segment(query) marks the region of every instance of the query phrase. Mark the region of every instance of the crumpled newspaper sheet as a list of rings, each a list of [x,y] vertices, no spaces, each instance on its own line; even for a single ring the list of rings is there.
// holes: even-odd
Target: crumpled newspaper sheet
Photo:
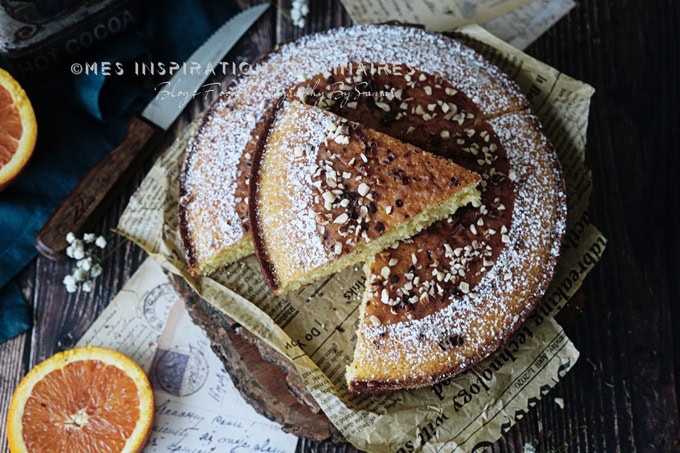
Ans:
[[[517,48],[524,49],[575,6],[574,0],[417,0],[406,2],[395,0],[341,0],[356,24],[381,23],[393,20],[424,25],[427,30],[439,32],[451,31],[465,24],[474,23],[480,24],[488,31]]]

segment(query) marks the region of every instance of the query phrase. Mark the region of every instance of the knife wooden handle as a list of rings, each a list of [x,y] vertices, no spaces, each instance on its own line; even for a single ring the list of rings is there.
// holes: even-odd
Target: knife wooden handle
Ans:
[[[90,228],[112,201],[114,187],[121,190],[123,185],[132,175],[137,163],[141,163],[153,148],[152,143],[162,136],[162,130],[141,117],[135,116],[129,122],[127,133],[123,141],[91,168],[46,222],[35,238],[35,246],[42,255],[53,260],[58,260],[66,257],[65,251],[67,247],[66,236],[69,231],[79,236]]]

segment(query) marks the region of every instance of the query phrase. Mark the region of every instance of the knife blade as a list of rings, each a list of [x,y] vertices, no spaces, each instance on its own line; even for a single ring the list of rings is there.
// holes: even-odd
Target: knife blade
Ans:
[[[197,63],[202,70],[188,70],[178,71],[166,82],[167,92],[173,96],[155,96],[144,109],[140,116],[133,116],[128,125],[127,134],[123,141],[92,168],[86,174],[50,217],[35,237],[35,246],[42,255],[50,259],[58,260],[66,257],[65,251],[68,245],[65,238],[69,232],[79,235],[91,227],[112,201],[114,187],[120,188],[133,174],[137,164],[144,161],[169,127],[174,123],[193,94],[198,92],[211,72],[204,69],[210,66],[216,67],[222,58],[269,7],[268,2],[250,8],[239,13],[226,22],[209,37],[187,60],[192,64]]]

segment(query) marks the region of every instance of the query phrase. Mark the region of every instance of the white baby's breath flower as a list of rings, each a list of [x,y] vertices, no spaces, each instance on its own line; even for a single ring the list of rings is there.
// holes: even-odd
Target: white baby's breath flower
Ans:
[[[77,260],[83,259],[85,256],[85,252],[83,248],[81,247],[76,247],[73,251],[73,253],[72,257]]]
[[[102,249],[106,247],[107,243],[106,239],[102,236],[100,236],[96,238],[95,243],[96,246]]]
[[[64,276],[63,283],[69,293],[75,293],[79,287],[85,292],[90,292],[93,287],[93,283],[92,279],[102,274],[103,270],[101,263],[102,258],[99,255],[98,249],[103,249],[107,246],[107,242],[104,236],[98,236],[93,233],[85,233],[82,239],[77,238],[74,233],[69,232],[66,239],[69,245],[66,250],[67,256],[76,260],[75,266],[71,275]]]
[[[76,291],[77,287],[76,281],[72,275],[68,275],[63,278],[63,283],[68,293],[73,293]]]
[[[290,13],[291,20],[296,27],[303,28],[305,24],[305,18],[309,12],[308,0],[293,0]]]
[[[81,269],[75,269],[72,275],[76,283],[77,282],[81,282],[86,281],[88,277],[88,273],[85,271]]]
[[[81,240],[76,238],[71,244],[69,247],[71,250],[72,255],[75,255],[78,250],[84,250],[85,246],[84,242]]]
[[[82,259],[78,261],[77,260],[76,266],[84,271],[90,271],[90,270],[92,266],[93,259],[90,257],[86,257]]]
[[[90,269],[90,274],[92,277],[96,277],[102,274],[103,269],[101,265],[97,263],[95,263],[94,265],[93,263],[91,270]]]

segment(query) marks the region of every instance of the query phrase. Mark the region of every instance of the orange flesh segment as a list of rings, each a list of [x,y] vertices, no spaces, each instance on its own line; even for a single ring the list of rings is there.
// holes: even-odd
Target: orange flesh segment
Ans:
[[[139,408],[140,403],[136,383],[120,369],[97,360],[75,361],[61,369],[53,371],[35,385],[26,403],[22,420],[24,441],[29,451],[36,452],[49,451],[120,452],[133,432],[140,417]]]
[[[0,166],[4,165],[10,161],[14,155],[18,146],[18,142],[22,135],[23,129],[19,112],[9,92],[4,87],[0,86]]]

